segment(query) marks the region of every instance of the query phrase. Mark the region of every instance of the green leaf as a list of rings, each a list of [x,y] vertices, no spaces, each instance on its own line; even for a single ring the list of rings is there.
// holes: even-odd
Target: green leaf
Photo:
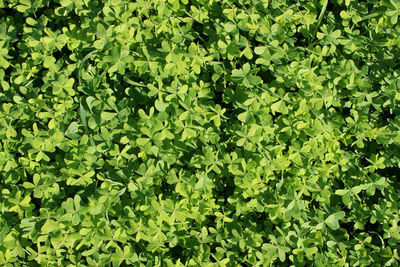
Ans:
[[[224,41],[220,40],[218,42],[218,47],[222,49],[226,49],[228,46]]]
[[[117,113],[111,112],[102,112],[101,115],[101,119],[104,121],[109,121],[113,119],[113,118],[117,116]]]
[[[42,227],[41,230],[44,234],[47,234],[52,232],[58,229],[59,229],[59,223],[55,221],[52,219],[47,219],[45,223]]]
[[[166,110],[167,106],[166,104],[161,101],[157,100],[155,102],[155,107],[158,111],[162,112]]]
[[[21,0],[19,1],[20,5],[17,5],[16,8],[18,11],[23,13],[30,9],[31,8],[31,4],[30,0]]]
[[[229,22],[225,24],[224,27],[225,31],[230,32],[228,33],[235,31],[237,28],[235,24]]]
[[[81,136],[78,134],[79,128],[79,124],[76,122],[72,122],[68,127],[65,133],[65,137],[66,136],[71,139],[76,140],[80,139]]]
[[[280,100],[271,105],[271,110],[274,112],[278,112],[284,114],[288,114],[289,112],[288,108],[286,106],[285,102],[282,100]]]
[[[339,221],[340,220],[344,218],[345,214],[343,211],[341,211],[336,213],[335,213],[328,216],[325,221],[326,225],[333,230],[336,230],[340,228]]]

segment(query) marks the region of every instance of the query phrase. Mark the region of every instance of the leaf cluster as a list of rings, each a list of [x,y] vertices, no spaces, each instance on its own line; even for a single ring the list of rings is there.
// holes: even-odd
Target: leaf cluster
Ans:
[[[140,0],[136,1],[116,0],[89,1],[85,0],[0,0],[0,264],[7,266],[126,266],[398,266],[399,256],[400,90],[400,2],[396,0],[311,0]]]

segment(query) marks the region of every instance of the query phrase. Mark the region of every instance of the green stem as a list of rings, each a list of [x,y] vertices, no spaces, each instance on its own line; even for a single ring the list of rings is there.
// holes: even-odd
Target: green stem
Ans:
[[[329,0],[324,0],[324,2],[319,16],[317,26],[315,33],[316,34],[320,26],[322,19],[323,18],[326,11],[326,10]]]

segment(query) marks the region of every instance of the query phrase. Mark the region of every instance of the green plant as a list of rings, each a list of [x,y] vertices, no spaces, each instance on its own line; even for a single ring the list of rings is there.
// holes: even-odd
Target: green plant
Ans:
[[[0,263],[5,266],[45,265],[56,266],[281,266],[397,266],[399,258],[399,224],[400,108],[400,27],[398,21],[400,2],[396,0],[367,1],[339,0],[304,1],[252,0],[112,0],[102,1],[0,0]]]

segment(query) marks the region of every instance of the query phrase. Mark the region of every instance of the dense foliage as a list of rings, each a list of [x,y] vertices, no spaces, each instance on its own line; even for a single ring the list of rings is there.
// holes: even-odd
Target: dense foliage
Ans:
[[[268,0],[59,0],[0,0],[0,265],[5,266],[110,266],[126,265],[149,266],[368,266],[396,266],[399,259],[400,157],[400,0],[324,0],[320,1]]]

